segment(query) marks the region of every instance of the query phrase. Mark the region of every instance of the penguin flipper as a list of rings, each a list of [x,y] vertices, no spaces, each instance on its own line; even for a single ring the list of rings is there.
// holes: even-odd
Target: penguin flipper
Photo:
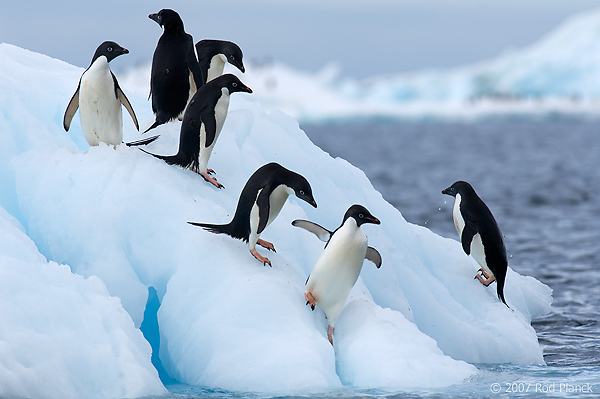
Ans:
[[[217,124],[216,123],[216,117],[214,112],[210,112],[207,114],[202,115],[201,120],[205,127],[205,135],[206,133],[205,142],[205,147],[208,148],[214,142],[216,135]],[[202,111],[208,107],[203,107]]]
[[[368,246],[366,252],[365,259],[369,260],[375,264],[375,265],[378,269],[380,268],[382,263],[382,259],[380,254],[375,248]]]
[[[302,228],[316,235],[321,241],[328,242],[331,236],[332,232],[317,224],[306,220],[294,220],[292,223],[293,226]]]
[[[468,255],[470,254],[471,243],[474,237],[478,232],[477,227],[472,223],[466,223],[463,229],[461,237],[461,241],[464,252]]]
[[[131,104],[123,92],[120,87],[117,87],[117,96],[122,105],[126,108],[130,115],[135,125],[137,131],[138,130],[139,132],[139,124],[136,116]]]
[[[259,235],[263,232],[267,225],[269,217],[270,211],[270,203],[269,198],[270,196],[268,187],[264,187],[260,193],[256,201],[256,205],[258,206],[259,212],[259,223],[257,231]]]
[[[79,106],[79,95],[80,85],[72,97],[68,105],[64,116],[63,123],[64,129],[68,132],[72,120]]]

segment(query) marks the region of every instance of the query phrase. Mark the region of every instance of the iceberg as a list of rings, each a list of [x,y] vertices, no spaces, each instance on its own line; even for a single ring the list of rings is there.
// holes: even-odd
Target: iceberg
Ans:
[[[229,114],[210,161],[226,189],[218,190],[191,171],[172,166],[128,146],[87,146],[76,120],[67,135],[62,128],[62,115],[82,69],[8,44],[0,44],[0,131],[0,177],[2,181],[0,230],[7,241],[26,242],[29,249],[16,252],[20,263],[33,264],[20,272],[18,265],[1,258],[0,270],[18,275],[8,291],[0,293],[0,308],[13,305],[16,296],[54,306],[44,316],[46,326],[63,324],[63,329],[36,329],[40,339],[89,344],[89,334],[106,342],[102,347],[90,345],[91,354],[111,370],[120,369],[100,376],[88,368],[78,366],[70,347],[54,349],[67,367],[78,373],[55,382],[65,392],[77,392],[81,385],[110,387],[114,390],[94,389],[94,397],[127,397],[164,393],[155,368],[149,370],[150,346],[140,337],[149,290],[161,304],[147,334],[160,337],[160,344],[153,344],[155,366],[180,383],[241,392],[255,392],[275,395],[328,392],[346,386],[390,391],[458,385],[477,373],[476,363],[545,364],[531,319],[550,311],[551,289],[531,277],[509,270],[504,291],[511,310],[497,300],[494,285],[486,288],[473,279],[479,265],[463,253],[459,241],[438,236],[426,228],[408,223],[373,187],[363,172],[342,159],[332,157],[310,142],[294,118],[278,110],[269,110],[251,95],[232,97]],[[305,305],[303,285],[323,247],[321,242],[290,225],[293,219],[308,219],[325,226],[336,226],[347,208],[354,203],[363,204],[382,221],[379,227],[364,226],[369,242],[383,255],[381,270],[366,263],[339,319],[334,347],[327,342],[325,314]],[[277,162],[307,178],[319,207],[315,209],[292,197],[261,237],[274,243],[278,253],[269,254],[273,267],[265,267],[249,255],[246,243],[190,226],[187,221],[228,222],[234,212],[240,192],[248,177],[266,162]],[[14,331],[22,328],[18,319],[2,325],[0,348],[11,348],[12,365],[0,367],[0,395],[12,396],[36,395],[22,391],[23,384],[6,384],[17,376],[25,382],[32,370],[39,372],[35,379],[53,379],[44,350],[18,347]],[[143,127],[154,122],[145,84],[135,85],[119,76],[119,80]],[[172,122],[154,129],[162,136],[147,148],[154,153],[174,153],[178,144],[180,122]],[[79,306],[87,306],[85,319],[58,317]],[[123,125],[125,142],[141,137],[130,124]],[[52,272],[63,286],[59,295],[47,280]],[[43,288],[29,289],[29,285],[44,282]]]

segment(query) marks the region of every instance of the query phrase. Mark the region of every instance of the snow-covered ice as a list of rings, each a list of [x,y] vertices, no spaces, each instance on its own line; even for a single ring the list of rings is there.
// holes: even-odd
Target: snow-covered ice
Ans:
[[[161,363],[172,377],[183,383],[237,391],[277,394],[327,391],[344,385],[393,391],[459,384],[478,372],[473,363],[543,364],[542,352],[530,321],[550,309],[551,289],[534,279],[508,270],[505,294],[512,311],[497,300],[494,284],[486,288],[472,278],[479,266],[463,253],[458,241],[437,236],[426,228],[410,224],[373,187],[363,172],[341,159],[335,159],[312,144],[292,117],[257,102],[254,94],[233,96],[228,117],[210,162],[225,190],[218,190],[193,172],[169,165],[132,147],[87,147],[76,116],[69,133],[62,130],[62,115],[82,71],[66,63],[7,44],[0,44],[0,178],[2,182],[0,224],[3,239],[0,245],[0,284],[10,284],[0,291],[0,309],[15,309],[0,328],[0,358],[0,395],[38,396],[27,381],[51,381],[53,390],[68,396],[87,396],[92,388],[95,397],[139,396],[165,392],[154,369],[149,369],[150,349],[135,326],[141,326],[149,287],[156,288],[161,305],[158,314]],[[336,327],[334,348],[327,342],[325,314],[304,305],[303,284],[324,245],[312,236],[291,226],[292,219],[308,219],[325,226],[338,226],[347,207],[360,202],[382,221],[380,226],[364,226],[370,244],[380,252],[384,261],[379,271],[367,261]],[[308,178],[318,205],[316,210],[293,196],[261,237],[274,243],[278,253],[269,253],[273,268],[265,267],[251,256],[245,243],[189,225],[187,221],[226,223],[231,219],[242,187],[257,167],[274,160]],[[154,121],[145,85],[118,78],[144,129]],[[153,153],[170,154],[177,150],[179,121],[155,128],[162,137],[147,148]],[[126,142],[141,137],[129,123],[123,124]],[[29,331],[40,343],[23,346],[20,331]],[[60,361],[60,367],[49,366],[49,359]],[[260,93],[240,74],[241,80]]]

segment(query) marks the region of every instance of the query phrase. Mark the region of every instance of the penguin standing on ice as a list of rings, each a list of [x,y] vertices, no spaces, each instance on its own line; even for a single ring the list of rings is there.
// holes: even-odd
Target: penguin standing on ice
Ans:
[[[474,277],[487,287],[495,280],[497,284],[497,294],[499,299],[508,307],[504,297],[503,289],[508,265],[506,251],[503,236],[494,217],[489,209],[476,193],[472,186],[464,181],[457,181],[449,187],[443,190],[442,193],[456,197],[453,209],[453,218],[455,226],[460,237],[463,249],[467,255],[471,254],[481,267],[479,271],[483,274],[483,278],[479,273]]]
[[[64,115],[63,124],[65,131],[69,130],[72,119],[78,108],[80,113],[81,127],[85,138],[90,146],[97,146],[101,142],[115,146],[121,144],[123,137],[123,124],[121,106],[125,106],[138,130],[139,126],[135,113],[129,101],[121,89],[115,76],[109,68],[109,62],[122,54],[128,54],[128,50],[111,41],[106,41],[97,48],[90,65],[81,76],[78,86],[68,105]]]
[[[157,13],[148,16],[165,29],[159,40],[153,56],[151,71],[151,86],[152,108],[156,118],[154,124],[147,129],[144,133],[156,127],[182,115],[191,96],[202,83],[202,78],[196,54],[192,36],[185,32],[183,22],[178,13],[170,9],[164,9]]]
[[[235,75],[225,74],[200,87],[190,102],[185,112],[180,132],[179,149],[177,155],[167,156],[150,154],[171,164],[175,164],[184,167],[189,167],[195,172],[199,174],[207,181],[219,188],[225,187],[213,177],[209,175],[215,171],[207,168],[208,161],[226,118],[229,105],[230,94],[236,92],[243,92],[252,93],[251,89],[243,84]]]
[[[364,259],[369,259],[380,269],[382,258],[376,249],[369,247],[367,237],[359,226],[367,223],[380,224],[379,220],[375,217],[364,207],[360,205],[353,205],[346,211],[342,223],[336,230],[332,232],[315,223],[304,220],[294,220],[291,225],[303,228],[315,234],[320,239],[327,242],[323,251],[317,260],[305,284],[305,299],[313,311],[316,304],[325,312],[328,322],[328,328],[327,333],[329,342],[333,345],[333,336],[336,322],[341,313],[347,298],[361,271]]]
[[[227,41],[204,39],[195,44],[199,64],[202,75],[203,83],[210,81],[223,74],[224,66],[228,62],[238,68],[242,73],[246,72],[243,63],[243,54],[239,46],[232,42]]]
[[[256,244],[275,252],[273,244],[259,238],[261,234],[273,221],[278,215],[289,195],[293,194],[316,208],[317,205],[313,197],[310,183],[301,175],[289,170],[277,163],[269,163],[256,170],[246,183],[240,195],[234,217],[230,223],[222,225],[188,222],[193,225],[202,227],[206,230],[215,233],[225,234],[248,243],[250,252],[254,257],[265,265],[271,266],[269,259],[260,255],[256,249]]]

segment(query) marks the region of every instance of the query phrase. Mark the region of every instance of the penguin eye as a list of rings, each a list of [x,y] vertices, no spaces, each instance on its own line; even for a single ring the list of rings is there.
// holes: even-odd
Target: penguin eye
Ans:
[[[233,82],[235,83],[232,83],[233,88],[234,87],[237,87],[237,83]]]
[[[108,47],[107,50],[108,52],[112,52],[113,48],[112,47]]]
[[[300,195],[304,196],[305,194],[303,190],[301,190],[299,191]]]
[[[364,215],[363,214],[359,214],[358,216],[360,219],[364,218]]]

